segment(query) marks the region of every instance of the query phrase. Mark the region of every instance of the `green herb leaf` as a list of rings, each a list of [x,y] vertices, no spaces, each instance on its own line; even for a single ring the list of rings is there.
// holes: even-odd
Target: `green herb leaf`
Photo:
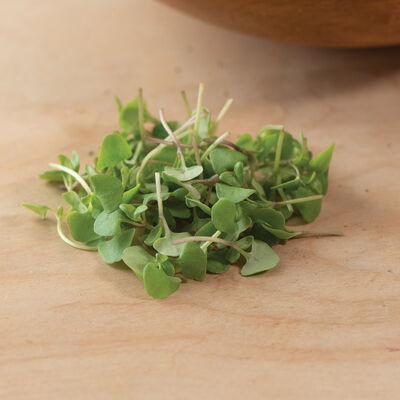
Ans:
[[[165,167],[164,172],[165,174],[169,176],[177,179],[183,182],[191,180],[199,176],[203,171],[203,167],[201,166],[195,165],[197,166],[188,167],[184,169],[168,167]]]
[[[166,274],[163,269],[159,269],[156,264],[152,263],[148,263],[144,268],[143,277],[144,282],[147,293],[152,297],[156,299],[160,299],[165,298],[172,294],[179,288],[181,281],[178,277],[172,277]]]
[[[235,187],[219,183],[217,183],[216,186],[216,190],[217,196],[219,199],[224,198],[230,199],[233,203],[238,203],[244,200],[250,196],[255,193],[255,190],[238,187]]]
[[[115,166],[120,162],[131,157],[132,153],[131,149],[126,140],[122,137],[120,133],[115,132],[105,137],[102,143],[98,160],[97,165],[97,170],[100,171],[105,168],[111,168]]]
[[[85,213],[88,209],[87,208],[83,203],[81,199],[76,192],[72,191],[70,191],[62,194],[63,199],[72,206],[72,209],[81,213]]]
[[[103,207],[106,212],[111,212],[117,209],[122,200],[123,190],[121,183],[118,179],[112,176],[108,175],[96,175],[91,178],[91,182],[94,188],[96,194],[102,204]]]
[[[47,210],[52,210],[48,207],[47,206],[34,203],[23,203],[22,205],[26,208],[40,215],[42,219],[45,219],[47,214]]]
[[[113,236],[118,234],[122,231],[120,225],[123,218],[123,214],[120,210],[116,210],[109,213],[105,211],[101,212],[97,217],[94,223],[94,230],[98,235],[103,236]]]
[[[214,170],[217,174],[221,174],[227,170],[233,169],[236,163],[240,161],[244,162],[247,161],[247,157],[243,154],[235,150],[228,149],[224,148],[215,148],[209,155],[212,166]]]
[[[132,269],[140,280],[143,280],[143,271],[146,265],[150,262],[155,262],[155,258],[148,253],[143,247],[139,246],[132,246],[124,249],[122,255],[122,259],[127,266]]]
[[[241,270],[241,275],[248,276],[272,269],[278,264],[279,260],[278,255],[274,252],[270,246],[263,242],[258,240],[255,240],[252,247],[252,250],[247,261]]]
[[[94,223],[95,221],[90,211],[82,213],[74,211],[67,216],[67,224],[71,235],[73,239],[84,243],[92,241],[98,238],[98,236],[94,230]]]
[[[203,281],[205,277],[207,265],[207,257],[205,253],[201,250],[200,245],[196,242],[188,242],[184,243],[181,254],[177,260],[177,263],[181,268],[182,273],[185,278],[192,279],[199,281]]]
[[[177,257],[181,254],[184,244],[176,245],[172,244],[173,241],[186,237],[191,236],[186,232],[176,233],[172,232],[169,236],[166,236],[158,239],[154,242],[153,246],[155,250],[162,254],[173,257]]]
[[[220,198],[218,202],[214,204],[211,210],[211,216],[212,222],[215,228],[223,232],[228,232],[236,230],[237,226],[235,220],[236,222],[236,208],[235,203],[230,200],[225,198]]]
[[[299,211],[305,222],[310,223],[314,221],[320,213],[322,206],[322,200],[321,199],[317,200],[314,200],[302,203],[296,203],[296,207]],[[314,192],[304,187],[300,187],[296,190],[295,194],[298,198],[311,196],[315,194]]]
[[[329,168],[330,163],[335,145],[335,143],[332,143],[328,148],[324,150],[313,159],[310,162],[310,166],[313,170],[321,172],[326,172]]]
[[[124,250],[131,245],[135,231],[135,228],[124,231],[115,236],[110,240],[99,243],[98,248],[99,253],[104,261],[109,264],[111,264],[120,261]]]

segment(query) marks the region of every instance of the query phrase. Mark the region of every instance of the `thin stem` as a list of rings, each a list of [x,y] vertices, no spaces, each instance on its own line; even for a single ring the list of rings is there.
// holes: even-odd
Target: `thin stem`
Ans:
[[[155,176],[156,191],[157,197],[157,202],[158,208],[159,220],[161,220],[164,226],[165,232],[166,230],[166,234],[168,237],[171,233],[171,232],[168,225],[163,213],[163,203],[161,193],[160,173],[156,171]]]
[[[256,151],[244,148],[239,146],[234,143],[227,140],[223,140],[220,144],[225,146],[230,147],[240,152],[247,154],[252,154],[256,153]],[[217,139],[207,138],[203,138],[202,141],[204,142],[211,143],[215,143],[213,142]]]
[[[136,176],[136,181],[138,182],[142,173],[143,173],[144,168],[149,160],[160,152],[168,145],[164,144],[159,144],[158,146],[148,153],[147,154],[142,161],[141,165]],[[180,139],[186,136],[191,133],[191,131],[187,131],[185,132],[186,129],[194,123],[195,117],[195,115],[188,120],[179,128],[173,133],[176,135],[177,139]],[[170,142],[172,140],[169,136],[166,140]]]
[[[142,88],[139,88],[138,101],[138,107],[139,127],[141,139],[143,143],[143,147],[145,145],[144,140],[145,136],[144,121],[144,116],[143,97],[143,92]]]
[[[213,242],[210,241],[208,241],[206,242],[199,247],[205,252],[207,251],[207,247]],[[218,238],[221,234],[222,232],[218,230],[211,236],[214,238]]]
[[[159,160],[150,160],[149,159],[148,164],[156,164],[169,166],[173,166],[174,164],[170,162]]]
[[[183,90],[182,89],[181,93],[185,106],[188,117],[190,117],[192,112],[191,111],[190,105],[188,100],[186,92]]]
[[[204,87],[204,83],[200,83],[199,86],[198,96],[197,103],[196,114],[196,118],[194,126],[194,135],[197,139],[198,133],[198,132],[201,116],[202,107],[203,99]]]
[[[57,232],[60,237],[64,242],[73,247],[79,249],[89,251],[97,251],[97,248],[84,245],[73,241],[66,237],[62,230],[62,219],[61,217],[57,217]]]
[[[171,146],[175,146],[175,144],[170,142],[166,140],[148,136],[145,140],[148,142],[151,142],[159,144],[161,143],[164,144]],[[180,143],[180,146],[183,148],[193,149],[193,146],[189,144]]]
[[[214,141],[206,150],[203,154],[201,158],[201,160],[205,159],[211,151],[215,148],[229,135],[230,135],[230,132],[225,132]]]
[[[90,188],[82,177],[75,171],[67,167],[54,163],[49,163],[50,167],[55,169],[60,170],[70,175],[75,178],[77,182],[79,182],[84,189],[87,193],[88,195],[92,194],[92,192]]]
[[[282,127],[280,132],[279,134],[276,151],[274,164],[273,171],[276,172],[278,171],[281,157],[282,147],[284,136],[285,135],[283,127]]]
[[[202,166],[201,159],[199,153],[198,145],[197,141],[197,137],[198,136],[194,135],[192,137],[192,145],[195,157],[195,158],[197,165]]]
[[[208,185],[213,185],[219,181],[219,176],[217,173],[209,178],[205,179],[198,179],[190,181],[190,184],[196,183],[200,183]]]
[[[217,123],[221,122],[220,121],[224,116],[229,109],[233,101],[233,99],[231,98],[229,98],[224,105],[217,117],[215,121]]]
[[[307,230],[305,231],[299,231],[295,237],[292,238],[299,238],[314,237],[333,236],[344,236],[343,232],[339,231],[322,231],[314,230],[316,231],[311,230]]]
[[[168,134],[169,136],[175,144],[177,148],[178,155],[180,156],[181,160],[181,165],[182,169],[186,169],[186,166],[184,156],[179,142],[170,128],[165,120],[162,109],[160,109],[159,114],[161,123]]]
[[[193,242],[191,241],[198,242],[206,242],[210,241],[211,242],[220,243],[233,248],[236,250],[246,258],[250,255],[234,243],[220,238],[209,236],[190,236],[192,237],[187,237],[176,240],[171,243],[174,245],[178,245],[187,242]]]
[[[130,159],[132,160],[126,160],[125,163],[129,165],[134,165],[136,164],[141,150],[142,150],[143,146],[143,142],[141,141],[139,142],[138,142],[134,153],[132,158]]]
[[[297,198],[283,201],[278,202],[274,202],[269,206],[273,207],[281,205],[293,204],[307,202],[322,199],[323,197],[323,195],[312,195],[314,196],[310,196],[301,198]]]

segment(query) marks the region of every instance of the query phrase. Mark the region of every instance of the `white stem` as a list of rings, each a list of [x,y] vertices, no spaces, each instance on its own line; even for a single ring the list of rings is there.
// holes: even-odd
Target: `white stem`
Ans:
[[[81,185],[87,193],[88,195],[92,194],[92,192],[90,188],[82,177],[75,171],[67,167],[58,164],[52,163],[48,163],[51,168],[57,169],[69,174],[70,175],[76,179]]]
[[[233,99],[231,98],[227,100],[217,117],[215,121],[217,122],[215,123],[219,123],[220,121],[229,109],[233,101]]]
[[[198,134],[199,124],[200,124],[201,114],[203,106],[202,107],[203,99],[204,87],[204,83],[200,83],[199,86],[198,96],[196,112],[196,118],[194,128],[194,135],[197,139]]]
[[[161,123],[168,134],[169,136],[175,144],[177,148],[178,155],[179,155],[181,159],[182,169],[186,169],[186,166],[184,156],[179,142],[165,120],[162,109],[160,109],[159,114]]]
[[[60,237],[64,242],[73,247],[79,249],[89,251],[97,251],[97,248],[84,245],[75,242],[66,237],[62,230],[62,218],[58,217],[57,218],[57,232]]]
[[[156,171],[155,176],[155,180],[156,190],[158,209],[159,219],[161,220],[164,226],[166,233],[167,236],[169,236],[171,232],[168,225],[163,213],[163,204],[161,192],[160,173]]]
[[[206,150],[203,154],[201,158],[201,160],[205,159],[211,151],[219,145],[226,137],[230,135],[230,132],[225,132],[212,143]]]
[[[205,252],[207,251],[207,247],[213,242],[210,241],[208,241],[206,242],[199,247]],[[211,236],[214,238],[216,238],[220,236],[222,232],[218,230]]]
[[[143,92],[142,88],[139,88],[138,103],[138,107],[139,125],[140,135],[143,143],[145,135],[144,122],[144,116],[143,97]]]
[[[185,105],[186,111],[189,117],[190,117],[192,112],[190,106],[187,96],[186,92],[184,90],[180,92],[182,93],[181,94]]]
[[[174,245],[178,245],[187,242],[195,242],[199,241],[200,242],[206,242],[210,241],[211,242],[220,243],[233,248],[236,250],[246,258],[250,255],[234,243],[226,240],[215,237],[209,236],[190,236],[192,237],[187,237],[176,240],[171,243]]]
[[[142,161],[141,165],[136,176],[137,183],[139,183],[138,180],[142,173],[144,168],[149,160],[156,155],[164,148],[168,145],[165,144],[160,144],[146,155]],[[174,134],[178,140],[190,134],[192,132],[190,131],[184,131],[193,124],[195,120],[195,115],[188,120],[179,128],[175,131],[174,130]],[[172,139],[169,137],[165,140],[172,143]]]

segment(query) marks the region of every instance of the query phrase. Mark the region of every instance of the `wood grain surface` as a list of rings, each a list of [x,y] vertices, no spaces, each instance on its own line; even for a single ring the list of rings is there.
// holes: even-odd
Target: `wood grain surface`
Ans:
[[[198,1],[176,0],[159,0],[189,14],[208,22],[239,31],[276,40],[309,45],[346,48],[400,45],[400,4],[399,0],[302,0],[204,0]]]
[[[0,400],[41,399],[275,399],[396,399],[400,389],[400,183],[400,49],[365,51],[327,51],[277,44],[226,31],[197,22],[153,1],[121,0],[59,0],[18,0],[0,2],[0,163]],[[330,175],[330,188],[320,217],[311,227],[342,230],[346,237],[296,240],[276,248],[282,264],[270,273],[243,279],[235,266],[221,276],[208,275],[204,283],[187,282],[170,298],[160,301],[151,300],[134,274],[121,266],[111,267],[103,263],[97,254],[73,250],[57,238],[54,218],[43,221],[19,205],[25,201],[59,205],[59,190],[36,178],[58,154],[78,150],[86,161],[105,135],[117,128],[117,113],[113,94],[128,102],[142,85],[152,112],[163,106],[168,118],[183,118],[185,114],[179,91],[185,88],[193,105],[198,81],[206,82],[205,101],[216,113],[229,95],[236,99],[220,130],[231,129],[235,133],[254,132],[265,123],[282,123],[294,134],[303,129],[315,153],[333,142],[337,142]]]

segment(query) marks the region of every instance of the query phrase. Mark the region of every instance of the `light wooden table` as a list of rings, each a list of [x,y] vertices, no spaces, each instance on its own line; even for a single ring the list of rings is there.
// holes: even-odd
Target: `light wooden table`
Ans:
[[[58,399],[396,399],[400,389],[400,183],[400,49],[361,51],[332,51],[283,45],[224,31],[184,16],[152,1],[118,0],[58,0],[17,0],[0,2],[0,125],[1,129],[0,210],[0,399]],[[206,84],[205,101],[216,113],[229,95],[236,100],[221,129],[232,129],[233,133],[254,132],[265,123],[283,123],[293,134],[303,129],[316,153],[334,140],[337,144],[330,175],[330,189],[320,217],[312,227],[343,230],[346,237],[297,240],[277,249],[282,261],[279,268],[263,275],[243,279],[234,266],[226,275],[208,276],[204,283],[188,282],[176,294],[163,301],[150,300],[137,278],[128,270],[106,266],[96,254],[76,251],[57,239],[54,218],[44,222],[19,205],[26,200],[57,206],[58,191],[35,177],[58,154],[77,149],[86,161],[104,136],[118,127],[114,93],[127,102],[142,85],[152,112],[163,106],[169,118],[185,116],[179,90],[186,89],[194,105],[196,87],[202,79]]]

